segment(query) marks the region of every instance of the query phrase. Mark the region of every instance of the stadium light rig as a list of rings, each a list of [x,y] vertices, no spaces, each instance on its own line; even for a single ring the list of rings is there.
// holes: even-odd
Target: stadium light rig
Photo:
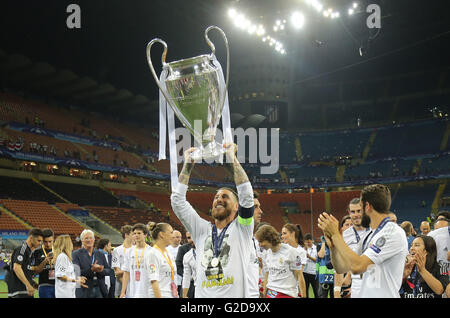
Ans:
[[[265,27],[261,24],[256,24],[247,18],[246,18],[244,14],[240,13],[234,8],[230,8],[228,11],[228,16],[232,19],[235,26],[240,29],[246,31],[251,35],[255,35],[261,37],[262,41],[268,44],[281,54],[286,54],[286,51],[282,43],[276,39],[270,36],[266,36],[266,31]],[[275,23],[274,30],[276,27],[276,31],[280,30],[284,30],[286,21],[284,20],[280,20]]]
[[[255,35],[261,38],[262,42],[266,43],[277,51],[282,54],[286,54],[283,44],[273,37],[267,34],[266,27],[262,24],[255,24],[234,8],[230,8],[228,11],[228,15],[235,26],[251,35]],[[332,7],[327,8],[318,0],[300,0],[314,9],[317,13],[325,18],[336,19],[341,17],[340,11],[335,11]],[[296,30],[302,29],[305,23],[306,19],[304,14],[298,11],[294,11],[291,15],[290,24]],[[285,19],[279,17],[273,24],[272,29],[275,33],[282,33],[286,28],[287,23]],[[354,1],[350,5],[347,12],[349,16],[362,12],[361,11],[359,3]]]

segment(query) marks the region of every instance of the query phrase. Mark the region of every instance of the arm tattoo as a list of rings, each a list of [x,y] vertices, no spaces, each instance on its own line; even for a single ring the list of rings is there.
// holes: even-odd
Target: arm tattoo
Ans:
[[[248,176],[247,175],[240,163],[238,161],[236,157],[234,161],[231,165],[233,165],[232,166],[234,177],[235,184],[238,185],[248,182],[249,182]]]
[[[183,184],[188,185],[191,173],[194,167],[194,163],[185,162],[185,163],[183,166],[183,168],[179,176],[179,182]]]

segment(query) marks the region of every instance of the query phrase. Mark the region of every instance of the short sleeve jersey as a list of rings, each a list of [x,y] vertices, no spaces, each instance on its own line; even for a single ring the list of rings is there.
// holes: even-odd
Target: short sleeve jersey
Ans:
[[[360,246],[360,242],[365,240],[366,236],[370,234],[370,230],[368,229],[358,230],[357,232],[353,226],[344,231],[343,234],[343,238],[348,247],[350,247],[353,251],[359,255],[361,254]],[[358,274],[351,274],[352,280],[352,286],[358,285],[358,287],[361,282],[361,276]]]
[[[360,293],[359,297],[364,298],[400,298],[399,292],[402,282],[404,268],[407,252],[408,254],[408,243],[403,229],[393,222],[387,222],[374,236],[371,232],[365,239],[360,241],[360,246],[364,255],[368,257],[374,264],[370,265],[363,274]]]
[[[150,252],[153,248],[148,245],[147,244],[144,248],[140,249],[134,246],[127,250],[124,260],[124,263],[121,269],[129,273],[129,294],[127,288],[127,298],[148,298],[148,292],[150,283],[148,269],[145,263],[145,258]]]
[[[8,297],[15,296],[19,294],[27,294],[26,286],[22,282],[15,273],[13,269],[15,263],[20,265],[26,277],[30,283],[33,283],[33,278],[34,274],[31,268],[31,250],[27,243],[23,241],[23,244],[19,246],[14,249],[11,257],[10,270],[10,274],[8,285]]]
[[[121,245],[117,247],[112,251],[112,263],[111,267],[114,268],[112,269],[117,268],[121,269],[123,267],[125,260],[125,256],[127,249],[122,245]],[[119,279],[116,280],[115,292],[115,296],[120,296],[121,290],[121,283]],[[130,284],[128,284],[126,293],[129,294],[129,288]]]
[[[302,266],[302,257],[297,249],[287,244],[282,243],[280,248],[275,254],[272,250],[268,250],[264,255],[264,268],[268,275],[267,288],[293,297],[298,297],[298,282],[293,272],[295,270],[301,270]]]
[[[148,269],[149,274],[148,278],[150,282],[149,286],[148,295],[151,298],[155,298],[154,292],[151,283],[153,281],[158,281],[162,299],[163,298],[174,298],[172,294],[171,287],[172,282],[176,284],[177,276],[175,260],[172,254],[165,250],[165,258],[159,249],[153,247],[150,252],[146,255],[145,260],[146,266]],[[172,267],[169,264],[166,258],[171,261]],[[172,270],[173,268],[174,280],[172,280]]]
[[[76,283],[71,281],[72,279],[76,279],[76,276],[73,263],[69,260],[68,256],[64,253],[60,253],[57,258],[55,264],[55,275],[56,279],[55,288],[55,298],[75,298]],[[65,282],[57,278],[64,277],[65,276],[70,280]]]

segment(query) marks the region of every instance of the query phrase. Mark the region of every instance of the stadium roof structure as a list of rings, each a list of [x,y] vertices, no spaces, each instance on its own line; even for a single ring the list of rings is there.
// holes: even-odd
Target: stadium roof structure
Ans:
[[[9,55],[0,49],[0,80],[8,78],[9,82],[25,91],[38,94],[47,98],[52,98],[68,102],[72,102],[77,105],[83,105],[88,109],[92,111],[97,111],[102,113],[109,112],[113,114],[123,114],[127,113],[134,116],[145,114],[150,118],[158,118],[158,108],[155,102],[140,94],[134,94],[126,89],[119,89],[108,83],[99,83],[90,77],[84,76],[79,76],[70,70],[59,70],[45,62],[33,62],[28,58],[20,54],[13,54]],[[126,112],[122,111],[126,108]]]

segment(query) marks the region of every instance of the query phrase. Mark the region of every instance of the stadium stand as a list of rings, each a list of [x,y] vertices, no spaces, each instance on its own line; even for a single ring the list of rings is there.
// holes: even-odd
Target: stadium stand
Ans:
[[[75,184],[56,182],[46,181],[42,181],[43,184],[53,190],[66,199],[72,203],[75,203],[81,206],[85,206],[94,204],[101,206],[106,206],[119,207],[122,203],[116,198],[112,195],[106,191],[98,187],[85,185]]]
[[[31,226],[36,227],[45,228],[51,226],[56,235],[63,234],[69,234],[72,236],[77,236],[84,230],[83,226],[66,215],[65,215],[47,203],[45,202],[14,200],[7,200],[1,199],[0,203]]]

